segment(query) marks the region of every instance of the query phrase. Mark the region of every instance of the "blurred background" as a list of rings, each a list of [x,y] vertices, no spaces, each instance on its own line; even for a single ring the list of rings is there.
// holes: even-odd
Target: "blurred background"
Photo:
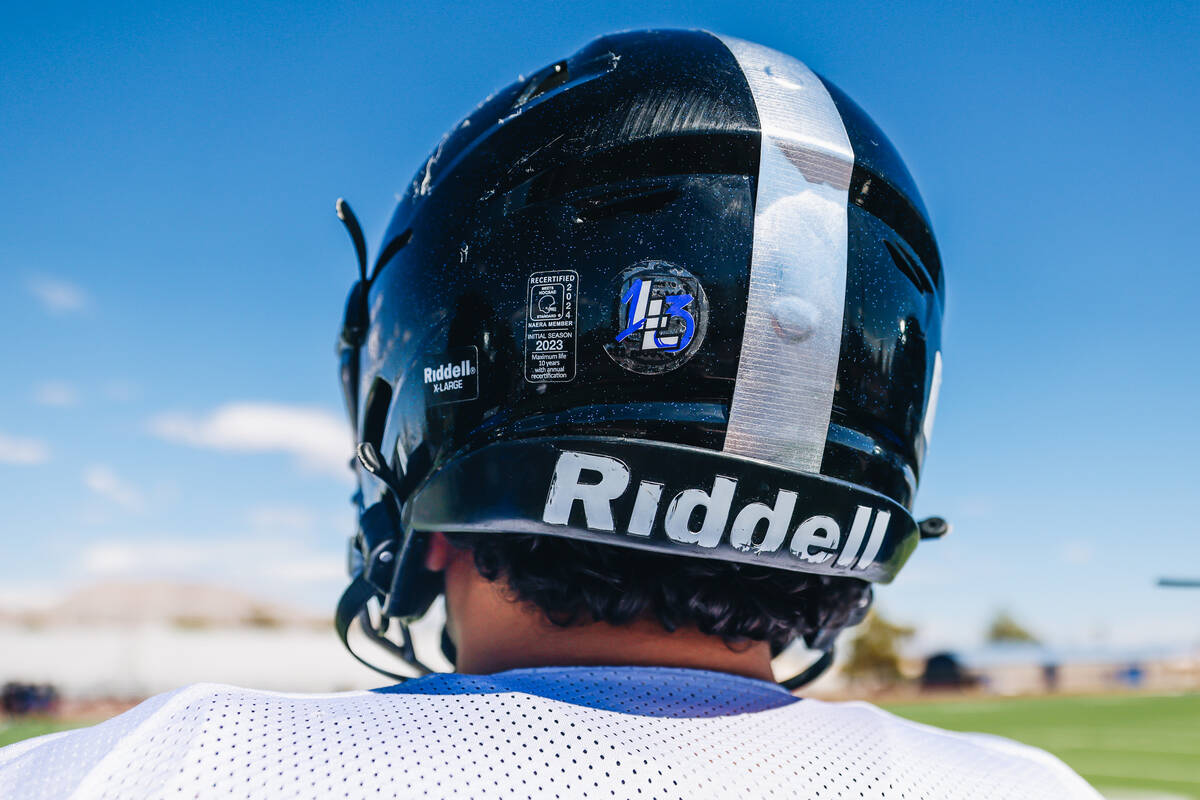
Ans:
[[[538,3],[5,4],[0,13],[0,673],[4,688],[0,742],[102,718],[149,694],[198,680],[312,692],[383,684],[341,651],[330,626],[351,527],[351,442],[335,380],[334,337],[355,269],[351,246],[332,210],[336,196],[351,200],[375,249],[397,198],[442,134],[489,93],[610,31],[646,27],[702,27],[763,43],[799,57],[863,104],[903,153],[936,223],[948,282],[944,386],[917,514],[947,516],[954,533],[919,549],[895,585],[878,589],[876,616],[845,638],[840,664],[812,693],[872,699],[935,725],[1010,735],[1056,752],[1112,797],[1200,797],[1200,594],[1195,414],[1200,390],[1194,311],[1200,280],[1195,252],[1200,9],[1194,2],[1012,4],[635,2]]]

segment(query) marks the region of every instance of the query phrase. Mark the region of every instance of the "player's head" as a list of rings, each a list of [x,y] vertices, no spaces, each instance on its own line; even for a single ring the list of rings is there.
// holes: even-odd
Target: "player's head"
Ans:
[[[423,568],[423,552],[433,531],[473,550],[476,564],[561,619],[603,618],[614,593],[569,593],[590,562],[606,584],[636,579],[645,615],[781,645],[798,636],[821,648],[866,610],[870,582],[890,582],[923,534],[910,513],[932,424],[941,370],[942,269],[926,210],[898,154],[868,116],[838,89],[786,54],[699,31],[650,31],[607,36],[489,97],[440,141],[401,199],[374,267],[368,270],[360,231],[345,205],[338,206],[358,245],[362,273],[349,298],[340,351],[343,386],[359,442],[360,528],[352,543],[353,582],[338,609],[342,631],[357,614],[372,635],[385,626],[359,613],[375,598],[383,618],[405,623],[423,615],[440,591],[440,576]]]

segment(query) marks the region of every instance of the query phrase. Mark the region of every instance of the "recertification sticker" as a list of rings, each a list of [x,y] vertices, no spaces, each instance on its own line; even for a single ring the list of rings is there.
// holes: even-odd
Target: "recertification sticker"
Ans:
[[[525,354],[525,379],[532,383],[563,382],[573,380],[576,372],[576,355],[578,284],[578,273],[569,270],[533,272],[528,279]]]

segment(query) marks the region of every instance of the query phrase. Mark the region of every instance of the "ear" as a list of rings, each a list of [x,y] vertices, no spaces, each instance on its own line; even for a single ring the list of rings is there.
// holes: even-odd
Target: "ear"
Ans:
[[[425,552],[424,565],[427,570],[435,572],[444,572],[453,560],[456,550],[441,532],[434,532],[430,536]]]

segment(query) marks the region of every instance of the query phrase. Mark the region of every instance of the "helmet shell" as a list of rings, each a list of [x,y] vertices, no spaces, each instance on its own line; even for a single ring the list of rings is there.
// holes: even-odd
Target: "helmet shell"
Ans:
[[[443,475],[478,481],[547,481],[548,475],[527,475],[515,455],[508,473],[454,468],[490,445],[523,441],[629,440],[666,446],[675,460],[724,458],[727,472],[761,467],[864,492],[899,518],[912,508],[940,377],[940,331],[945,281],[927,212],[899,155],[871,119],[839,89],[781,53],[699,31],[660,30],[609,35],[487,99],[443,138],[412,180],[391,221],[366,294],[369,320],[352,391],[360,440],[376,446],[401,477],[406,530],[454,527],[454,517],[480,519],[465,484],[435,489],[437,513],[412,507],[411,499]],[[888,581],[915,545],[916,527],[909,518],[902,537],[882,547],[889,567],[871,578]],[[788,165],[821,199],[813,213],[776,185],[775,175]],[[793,442],[790,420],[774,429],[771,415],[744,424],[762,404],[802,417],[815,439]],[[511,508],[483,527],[556,532]],[[808,258],[810,245],[816,256],[842,253],[833,273],[788,271]],[[804,353],[809,341],[827,363],[818,377],[777,353]],[[802,129],[816,115],[833,137],[810,146]],[[787,280],[799,291],[774,295],[769,308],[756,297]],[[790,108],[788,90],[815,99],[817,111]],[[361,502],[370,507],[386,490],[366,480]],[[700,555],[748,560],[754,557],[723,547]],[[840,227],[807,229],[811,218],[831,215]],[[822,302],[807,303],[804,281],[810,279]],[[835,320],[825,344],[811,331]],[[754,350],[773,336],[776,351]],[[791,568],[822,572],[801,559]]]

